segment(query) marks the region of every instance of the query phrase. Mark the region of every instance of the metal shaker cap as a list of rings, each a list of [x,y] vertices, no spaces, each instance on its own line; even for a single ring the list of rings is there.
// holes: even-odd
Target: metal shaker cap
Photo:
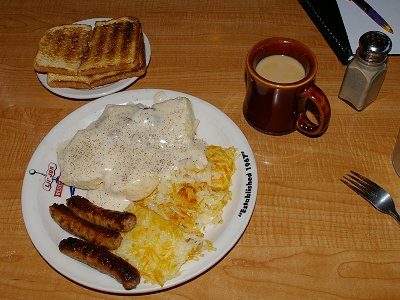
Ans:
[[[368,62],[373,62],[378,63],[386,60],[388,54],[392,48],[392,41],[385,33],[377,31],[370,31],[365,33],[360,37],[359,42],[359,48],[357,49],[357,53],[360,57],[362,59]]]

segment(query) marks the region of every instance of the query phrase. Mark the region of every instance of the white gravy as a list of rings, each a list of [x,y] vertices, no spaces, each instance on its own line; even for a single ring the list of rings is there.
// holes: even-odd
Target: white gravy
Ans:
[[[78,131],[71,141],[59,149],[58,156],[61,167],[61,181],[79,188],[89,190],[87,198],[96,204],[106,208],[122,210],[132,201],[138,200],[147,196],[157,187],[160,177],[168,176],[170,170],[177,169],[179,165],[189,163],[202,169],[207,163],[204,151],[206,145],[204,141],[195,139],[195,134],[198,123],[194,116],[190,101],[182,97],[154,104],[151,108],[145,108],[141,105],[130,104],[124,105],[108,105],[99,119],[85,129]]]

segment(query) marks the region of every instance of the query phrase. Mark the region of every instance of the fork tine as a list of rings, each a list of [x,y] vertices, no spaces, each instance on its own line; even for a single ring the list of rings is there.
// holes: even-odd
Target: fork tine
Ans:
[[[374,207],[378,210],[384,213],[388,214],[394,218],[400,223],[400,216],[397,212],[393,201],[390,195],[382,188],[377,184],[364,176],[353,171],[350,171],[351,174],[347,174],[340,180],[351,189],[359,195],[366,200]]]
[[[365,199],[370,202],[371,201],[367,196],[365,192],[365,191],[350,183],[342,179],[339,180],[341,181],[351,189]],[[346,180],[350,180],[348,178],[344,177]]]
[[[364,192],[369,194],[369,196],[376,196],[376,194],[377,190],[364,181],[357,177],[350,174],[347,174],[348,177],[344,176],[345,179],[346,177],[346,180],[355,186],[356,186],[361,190]]]
[[[383,188],[381,187],[377,184],[368,178],[354,171],[351,171],[349,172],[353,174],[362,180],[375,189],[376,192],[380,190],[381,189]]]
[[[371,190],[371,187],[366,183],[360,179],[350,174],[347,174],[348,177],[344,176],[343,177],[350,183],[354,186],[356,187],[366,195],[369,197],[376,197],[376,194],[373,188]]]

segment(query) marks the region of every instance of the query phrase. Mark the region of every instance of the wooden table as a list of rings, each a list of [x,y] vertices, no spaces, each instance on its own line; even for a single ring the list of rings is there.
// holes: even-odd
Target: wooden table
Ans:
[[[206,100],[222,110],[236,123],[247,137],[256,158],[259,175],[259,186],[256,206],[247,230],[234,248],[213,268],[196,279],[164,292],[141,296],[151,299],[400,299],[400,226],[392,218],[380,213],[340,182],[339,178],[350,170],[358,171],[376,181],[389,191],[400,209],[400,181],[391,164],[391,153],[400,125],[399,84],[400,56],[390,57],[389,70],[378,99],[360,114],[337,97],[345,70],[296,0],[244,1],[77,1],[33,1],[0,1],[0,150],[0,228],[0,299],[114,299],[120,296],[101,293],[76,284],[56,272],[36,251],[26,231],[21,209],[21,189],[27,165],[35,149],[49,130],[68,114],[88,102],[65,99],[52,94],[41,85],[34,72],[32,65],[39,39],[47,28],[57,25],[97,17],[138,16],[150,41],[153,53],[147,75],[127,89],[160,88],[184,92]],[[283,136],[269,136],[256,131],[247,124],[242,114],[242,104],[245,93],[244,62],[247,51],[256,42],[269,36],[283,36],[296,39],[308,45],[316,54],[319,64],[317,83],[331,100],[332,116],[328,131],[321,138],[311,139],[296,132]]]

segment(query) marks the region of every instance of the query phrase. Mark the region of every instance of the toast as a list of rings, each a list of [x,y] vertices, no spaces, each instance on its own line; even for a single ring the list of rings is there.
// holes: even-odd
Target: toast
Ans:
[[[91,75],[113,71],[126,71],[139,68],[139,52],[143,50],[145,44],[142,42],[142,31],[140,21],[134,17],[122,17],[106,21],[101,21],[97,22],[94,28],[86,51],[82,58],[78,73],[80,75]]]
[[[140,49],[138,52],[138,66],[132,70],[124,71],[113,71],[91,75],[66,75],[54,73],[48,73],[47,82],[50,87],[59,88],[70,88],[85,89],[89,89],[97,87],[124,79],[134,77],[140,77],[146,73],[146,62],[145,51],[144,47],[140,47]],[[140,36],[141,42],[143,44],[143,35]]]
[[[50,87],[59,88],[67,88],[86,89],[90,89],[121,80],[123,79],[142,76],[146,70],[143,68],[137,71],[133,70],[123,71],[111,71],[109,72],[91,75],[65,75],[53,73],[48,73],[47,82]]]
[[[67,75],[76,75],[80,66],[82,57],[86,50],[91,34],[92,28],[88,25],[82,25],[75,24],[71,25],[65,25],[53,27],[46,32],[40,40],[37,54],[34,61],[34,69],[40,73],[46,73],[50,72]]]

